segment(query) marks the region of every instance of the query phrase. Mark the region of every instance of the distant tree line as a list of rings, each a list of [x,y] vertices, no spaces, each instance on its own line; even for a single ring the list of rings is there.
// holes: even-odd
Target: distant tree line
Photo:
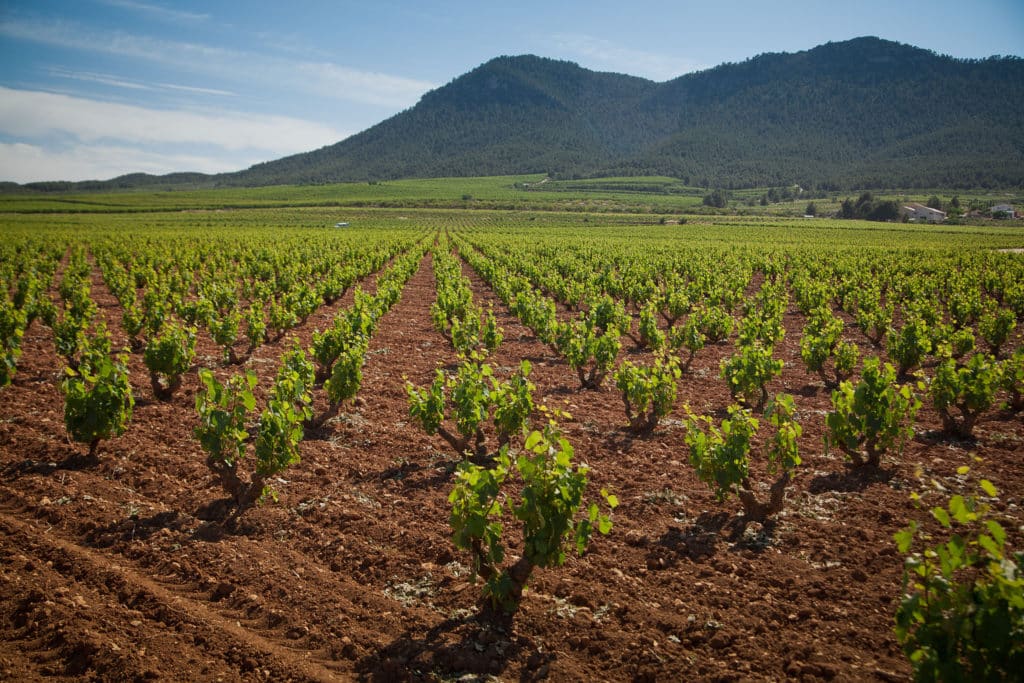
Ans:
[[[847,198],[842,201],[838,217],[848,219],[859,219],[875,221],[891,221],[899,218],[899,206],[894,200],[876,200],[871,192],[863,192],[856,201]]]

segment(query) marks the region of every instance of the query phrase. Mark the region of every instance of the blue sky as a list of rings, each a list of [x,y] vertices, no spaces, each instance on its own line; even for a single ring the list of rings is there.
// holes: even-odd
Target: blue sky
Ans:
[[[36,0],[21,2],[0,0],[0,181],[104,179],[131,172],[228,171],[337,142],[415,104],[421,95],[496,56],[529,53],[573,61],[589,69],[627,73],[659,81],[766,52],[796,52],[826,43],[870,34],[962,58],[1024,54],[1024,3],[1019,0],[901,0],[741,2],[737,0],[657,2],[522,0],[500,3],[451,0],[442,2],[293,0],[289,2],[130,0]]]

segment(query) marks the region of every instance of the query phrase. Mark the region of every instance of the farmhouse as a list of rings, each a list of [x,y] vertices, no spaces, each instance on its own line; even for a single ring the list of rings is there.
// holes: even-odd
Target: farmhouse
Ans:
[[[990,214],[995,217],[1000,215],[1007,216],[1011,218],[1015,217],[1015,211],[1013,206],[1008,204],[1002,204],[991,207]]]
[[[909,221],[916,221],[933,223],[937,223],[945,221],[947,216],[945,212],[917,203],[909,203],[902,206],[900,210],[900,216]]]

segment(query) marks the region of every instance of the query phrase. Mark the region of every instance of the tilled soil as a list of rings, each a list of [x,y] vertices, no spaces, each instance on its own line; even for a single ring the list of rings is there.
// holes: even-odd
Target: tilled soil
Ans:
[[[911,671],[892,632],[893,616],[900,592],[902,563],[891,536],[912,519],[928,520],[908,497],[917,490],[931,506],[944,501],[939,491],[972,493],[983,476],[1001,489],[1000,512],[1019,536],[1024,428],[1019,416],[993,409],[985,415],[970,443],[945,438],[934,409],[921,409],[914,438],[876,470],[854,471],[823,447],[824,414],[830,406],[828,389],[803,369],[798,350],[803,317],[791,311],[777,354],[787,365],[770,390],[794,393],[804,431],[800,443],[803,458],[781,516],[764,525],[738,526],[738,501],[717,502],[686,461],[684,407],[721,418],[730,399],[717,367],[733,350],[728,343],[704,348],[680,382],[677,409],[648,436],[627,433],[621,395],[612,387],[584,392],[572,370],[515,318],[467,266],[478,304],[493,304],[506,339],[490,360],[500,375],[512,372],[523,358],[531,360],[537,401],[572,414],[562,425],[580,461],[590,464],[591,496],[605,486],[620,498],[612,532],[560,569],[537,570],[521,608],[510,624],[478,618],[479,584],[472,583],[468,557],[450,543],[448,496],[457,459],[441,438],[428,436],[409,420],[405,383],[428,384],[436,368],[457,362],[452,346],[430,324],[434,281],[429,254],[373,337],[358,400],[301,443],[302,461],[273,483],[281,498],[249,511],[233,526],[211,514],[222,495],[192,434],[198,378],[193,370],[169,403],[154,399],[140,353],[130,358],[137,403],[129,432],[102,445],[94,463],[66,435],[58,386],[62,368],[48,329],[37,322],[26,332],[17,380],[0,394],[0,680],[488,680],[905,680]],[[261,376],[261,399],[292,336],[304,345],[351,301],[352,293],[322,309],[280,342],[263,345],[246,364]],[[119,330],[119,308],[97,274],[92,292],[111,330]],[[226,376],[239,368],[221,366],[218,348],[201,335],[196,362]],[[648,357],[624,337],[623,357]],[[874,352],[852,325],[846,338]],[[753,476],[766,487],[771,481],[759,463]]]

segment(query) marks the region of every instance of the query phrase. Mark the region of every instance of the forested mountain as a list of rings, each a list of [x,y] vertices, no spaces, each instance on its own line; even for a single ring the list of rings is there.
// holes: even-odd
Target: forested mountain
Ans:
[[[217,185],[259,185],[547,172],[556,177],[661,174],[680,178],[689,184],[725,188],[793,184],[822,189],[1024,186],[1024,60],[1018,57],[961,60],[871,37],[827,44],[795,54],[766,54],[659,83],[624,75],[593,72],[571,63],[530,56],[499,57],[424,95],[417,105],[337,144],[210,178]]]
[[[636,163],[676,177],[686,176],[711,185],[773,185],[794,182],[807,187],[905,187],[1020,186],[1024,179],[1024,115],[1012,104],[1024,96],[1024,59],[956,60],[913,47],[868,37],[839,43],[829,44],[796,54],[772,54],[682,77],[660,87],[653,106],[677,112],[677,130],[667,139],[637,155]]]
[[[568,62],[526,56],[498,58],[425,95],[416,106],[340,143],[312,152],[258,165],[238,175],[248,183],[317,182],[415,177],[495,175],[529,172],[586,173],[627,158],[665,136],[627,120],[658,87],[652,82],[633,77],[588,71]]]

